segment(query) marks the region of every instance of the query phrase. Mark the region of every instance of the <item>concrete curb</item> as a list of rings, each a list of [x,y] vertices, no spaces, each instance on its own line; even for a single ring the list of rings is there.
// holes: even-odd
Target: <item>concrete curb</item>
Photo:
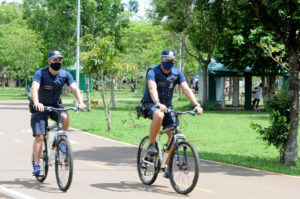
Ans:
[[[4,187],[0,185],[0,193],[10,198],[17,199],[36,199],[34,198],[26,195],[12,190]]]

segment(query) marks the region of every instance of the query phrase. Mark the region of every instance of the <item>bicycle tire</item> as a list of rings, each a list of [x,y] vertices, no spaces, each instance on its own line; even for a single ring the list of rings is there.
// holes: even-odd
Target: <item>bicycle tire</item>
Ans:
[[[168,170],[171,184],[174,190],[178,193],[186,195],[192,191],[196,185],[198,181],[199,175],[199,159],[198,154],[193,145],[186,141],[181,141],[178,145],[178,147],[172,151],[169,163],[169,167]],[[188,181],[187,179],[189,174],[191,174],[192,179],[188,185],[183,184],[183,183]],[[174,174],[177,169],[179,170],[178,174]],[[186,151],[189,149],[191,151]],[[184,182],[179,182],[181,180]]]
[[[150,185],[154,183],[157,177],[160,170],[160,162],[158,162],[158,166],[156,166],[156,163],[158,156],[154,157],[151,157],[151,160],[148,162],[153,162],[154,164],[154,166],[152,166],[144,162],[145,158],[148,158],[147,153],[147,149],[149,142],[149,136],[147,136],[143,138],[139,145],[137,156],[137,165],[138,173],[139,177],[143,184]],[[156,148],[158,148],[157,145],[156,141],[155,144]],[[149,180],[147,174],[150,173],[149,178]]]
[[[73,173],[73,162],[72,151],[71,146],[68,140],[64,136],[62,139],[61,137],[56,148],[55,167],[56,179],[59,189],[63,191],[67,191],[70,187],[72,181]],[[65,150],[64,152],[62,145],[64,144],[65,146]],[[63,173],[64,172],[68,173],[67,174],[67,175]],[[63,179],[64,176],[67,179]]]
[[[44,139],[42,143],[42,153],[40,157],[40,162],[39,160],[40,164],[41,172],[43,174],[41,174],[37,176],[36,175],[36,180],[40,182],[44,182],[44,181],[47,177],[49,167],[48,160],[48,153],[47,140],[45,136]],[[34,162],[34,157],[32,154],[32,165],[33,167],[35,163]]]

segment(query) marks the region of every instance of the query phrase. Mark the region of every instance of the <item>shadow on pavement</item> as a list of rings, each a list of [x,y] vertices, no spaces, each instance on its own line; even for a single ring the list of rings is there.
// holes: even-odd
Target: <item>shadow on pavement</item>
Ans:
[[[263,171],[255,170],[236,166],[228,165],[220,163],[204,160],[200,160],[200,174],[203,173],[224,173],[228,175],[241,176],[246,176],[244,177],[251,176],[261,177],[267,175],[269,175],[270,174]]]
[[[140,182],[122,181],[119,183],[107,183],[91,184],[92,187],[95,187],[101,189],[117,192],[127,192],[138,191],[155,193],[164,194],[170,196],[170,195],[182,197],[183,196],[176,193],[171,190],[169,191],[164,191],[163,188],[167,188],[167,186],[154,185],[148,186],[150,185],[145,185]]]
[[[41,183],[35,180],[36,179],[22,178],[15,178],[15,180],[13,181],[0,181],[0,184],[6,187],[7,188],[21,188],[34,189],[45,192],[50,193],[57,193],[62,192],[57,188],[49,187],[50,185],[50,183]]]
[[[125,164],[132,166],[136,168],[136,163],[137,147],[93,147],[92,149],[86,150],[77,151],[73,152],[74,158],[79,160],[96,161],[102,162],[110,166],[115,166]],[[239,176],[255,176],[259,177],[269,175],[267,172],[240,167],[213,162],[213,161],[200,160],[200,173],[224,173],[228,175]]]
[[[132,166],[136,166],[136,162],[137,148],[135,147],[93,147],[88,150],[74,151],[73,154],[74,159],[82,160],[95,161],[105,162],[107,165],[114,166],[122,164],[128,164]]]

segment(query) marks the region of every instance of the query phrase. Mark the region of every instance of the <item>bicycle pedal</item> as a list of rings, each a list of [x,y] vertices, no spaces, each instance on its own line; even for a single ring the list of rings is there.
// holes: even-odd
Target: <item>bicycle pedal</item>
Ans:
[[[44,175],[34,175],[33,173],[33,176],[38,177],[44,177]]]

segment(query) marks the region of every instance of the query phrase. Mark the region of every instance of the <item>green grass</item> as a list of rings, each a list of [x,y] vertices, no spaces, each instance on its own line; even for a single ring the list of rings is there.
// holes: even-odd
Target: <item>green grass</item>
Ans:
[[[25,89],[24,87],[18,88],[12,87],[14,88],[7,87],[3,90],[4,89],[0,87],[0,100],[26,100],[27,98],[25,95]],[[115,92],[115,99],[139,99],[142,97],[142,93],[138,93],[132,92],[128,89],[124,89],[120,90],[116,89]],[[91,99],[101,99],[99,91],[93,90],[93,91],[91,94]],[[62,99],[75,99],[74,95],[71,93],[69,93],[65,96],[62,95]],[[86,99],[86,93],[84,93],[84,99]],[[111,97],[109,96],[108,96],[109,98]]]
[[[25,94],[25,88],[23,87],[19,88],[13,87],[14,88],[9,87],[5,87],[3,91],[3,87],[0,87],[0,100],[23,100],[27,99],[27,96]]]
[[[279,154],[275,147],[270,147],[264,142],[258,139],[258,135],[249,126],[250,122],[258,123],[264,126],[268,125],[267,114],[261,112],[243,111],[207,111],[200,117],[183,116],[181,119],[181,128],[189,141],[193,143],[199,153],[200,158],[211,160],[254,168],[294,175],[300,175],[300,156],[297,168],[278,164]],[[117,110],[111,110],[112,118],[112,131],[107,133],[107,124],[102,104],[98,107],[94,108],[92,112],[77,113],[70,113],[71,117],[71,126],[86,131],[137,145],[144,136],[148,134],[149,130],[150,120],[141,118],[137,120],[135,109],[139,102],[117,102]],[[0,87],[0,100],[23,100],[27,99],[24,93],[24,88],[7,88],[3,91]],[[137,94],[128,90],[116,90],[116,99],[126,99],[141,98],[141,93]],[[176,110],[185,110],[190,108],[188,101],[178,101],[174,103]],[[94,92],[92,99],[99,99],[99,92]],[[68,98],[75,99],[71,93]],[[175,98],[179,95],[174,95]]]
[[[208,111],[199,117],[185,116],[181,117],[181,127],[183,134],[185,134],[188,140],[193,143],[199,153],[200,158],[238,165],[270,171],[294,175],[300,175],[300,156],[297,168],[279,164],[279,154],[275,147],[269,146],[264,142],[257,138],[259,136],[249,126],[250,122],[258,123],[264,126],[268,125],[267,114],[259,112],[243,111]],[[111,110],[111,116],[112,128],[111,132],[107,132],[107,124],[102,104],[91,112],[77,113],[70,113],[71,117],[71,126],[77,128],[100,135],[108,137],[137,145],[144,136],[148,135],[149,131],[150,120],[141,118],[138,120],[134,109],[138,102],[117,102],[117,110]],[[175,110],[186,110],[190,108],[188,102],[174,102]]]

